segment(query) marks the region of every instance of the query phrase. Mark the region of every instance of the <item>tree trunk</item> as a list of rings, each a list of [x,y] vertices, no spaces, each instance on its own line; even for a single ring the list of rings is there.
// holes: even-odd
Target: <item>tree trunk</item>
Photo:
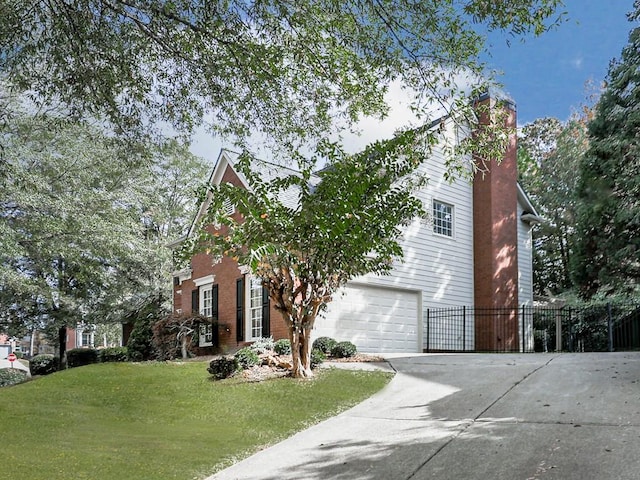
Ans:
[[[186,335],[183,335],[181,343],[181,349],[182,359],[186,359],[188,358],[187,345],[187,339]]]
[[[311,332],[311,327],[299,327],[289,326],[289,334],[292,352],[292,376],[295,378],[309,378],[313,377],[313,373],[311,369],[311,362],[310,358],[311,348],[310,342]]]

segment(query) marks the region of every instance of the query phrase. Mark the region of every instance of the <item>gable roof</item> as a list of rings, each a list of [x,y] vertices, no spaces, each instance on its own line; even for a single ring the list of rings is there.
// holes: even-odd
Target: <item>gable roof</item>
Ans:
[[[249,190],[250,186],[248,180],[235,166],[241,154],[238,152],[223,148],[219,154],[214,167],[207,181],[207,185],[219,185],[221,182],[228,167],[232,168],[233,171],[241,182],[243,187]],[[263,180],[268,181],[290,175],[300,175],[297,170],[260,159],[254,158],[252,165],[255,169],[256,173],[260,174]],[[210,205],[212,193],[208,191],[204,200],[200,205],[194,217],[186,234],[167,245],[170,247],[175,247],[186,239],[189,238],[198,227],[201,221]],[[295,187],[292,187],[282,193],[280,198],[283,204],[294,208],[297,203],[297,196]],[[318,176],[312,176],[312,182],[316,182],[320,180]]]

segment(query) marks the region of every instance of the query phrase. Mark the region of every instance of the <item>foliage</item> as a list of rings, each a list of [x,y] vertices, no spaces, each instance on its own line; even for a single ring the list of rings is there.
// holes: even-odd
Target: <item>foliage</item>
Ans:
[[[589,110],[583,118],[575,117],[567,122],[563,123],[553,118],[543,118],[525,126],[522,130],[519,141],[518,152],[520,180],[544,221],[534,229],[534,291],[540,295],[558,295],[572,288],[570,266],[575,238],[577,171],[588,146],[586,123]]]
[[[274,350],[276,354],[281,355],[287,355],[291,354],[291,344],[289,339],[278,339],[274,344],[273,350]]]
[[[29,92],[39,106],[59,102],[70,115],[82,114],[108,120],[116,133],[145,134],[151,125],[169,124],[180,131],[190,132],[209,117],[211,129],[243,139],[256,130],[285,144],[329,132],[334,117],[336,122],[348,124],[363,114],[381,116],[386,113],[384,94],[390,83],[397,79],[417,92],[413,107],[423,113],[434,103],[455,105],[461,108],[468,93],[458,78],[479,80],[486,72],[478,57],[486,45],[480,30],[500,30],[512,36],[540,34],[556,23],[559,0],[522,0],[518,2],[489,2],[485,0],[423,2],[382,0],[358,2],[327,0],[286,2],[230,1],[218,5],[184,0],[168,2],[157,0],[143,2],[75,0],[62,3],[50,2],[35,3],[5,2],[0,20],[0,43],[3,47],[3,75],[14,89]]]
[[[229,356],[224,356],[211,360],[211,361],[207,370],[216,380],[220,380],[231,377],[238,369],[240,365],[238,361],[235,357]]]
[[[195,356],[194,344],[193,340],[196,333],[196,329],[200,322],[211,322],[211,319],[198,315],[181,315],[175,314],[166,317],[154,323],[152,327],[153,335],[152,341],[155,358],[159,360],[169,360],[179,358],[186,358],[189,356]]]
[[[81,323],[113,323],[145,304],[162,309],[169,298],[168,278],[171,268],[171,257],[165,246],[169,238],[181,233],[189,219],[196,174],[202,176],[204,166],[174,141],[158,146],[123,141],[91,124],[22,112],[16,114],[0,126],[2,143],[0,190],[0,325],[8,331],[22,334],[45,331],[51,341],[57,341],[59,327]],[[0,104],[6,91],[0,83]]]
[[[578,184],[577,244],[572,266],[573,279],[586,299],[599,292],[609,294],[616,292],[630,293],[638,290],[640,274],[640,165],[640,147],[637,133],[640,126],[640,117],[636,114],[640,109],[640,61],[637,54],[640,37],[640,27],[635,26],[629,35],[628,43],[622,51],[620,59],[611,62],[607,77],[607,85],[596,107],[594,118],[588,125],[590,146],[580,166]],[[637,21],[640,17],[640,4],[635,3],[635,12],[629,16],[631,21]]]
[[[313,176],[311,165],[301,165],[302,172],[282,171],[282,175],[273,179],[260,170],[269,166],[243,154],[234,165],[249,182],[249,190],[225,184],[210,186],[211,203],[203,223],[222,226],[217,231],[201,229],[183,245],[183,256],[188,259],[195,251],[206,250],[215,256],[232,256],[241,264],[250,265],[254,273],[262,279],[277,310],[282,314],[290,332],[295,376],[309,376],[310,335],[318,312],[347,281],[356,276],[369,273],[388,274],[393,267],[393,262],[403,256],[399,237],[402,227],[424,214],[422,203],[413,193],[427,182],[424,174],[415,171],[422,161],[429,144],[418,129],[402,133],[389,141],[376,143],[357,155],[350,155],[327,146],[331,161],[317,176]],[[230,198],[242,216],[242,222],[224,214],[223,203]],[[286,202],[293,190],[299,199],[297,206]]]
[[[79,367],[99,362],[98,361],[98,350],[91,348],[77,348],[71,349],[66,351],[67,367],[70,368]]]
[[[31,375],[33,376],[38,375],[47,375],[58,371],[60,359],[54,355],[48,354],[40,354],[31,358],[29,366]]]
[[[326,356],[324,352],[318,349],[312,349],[310,359],[310,365],[312,369],[316,368],[320,365],[326,360]]]
[[[246,369],[258,364],[261,361],[257,353],[249,347],[244,347],[236,352],[234,356],[235,360],[237,361],[241,368]]]
[[[334,346],[331,351],[331,356],[337,358],[346,358],[354,356],[357,352],[357,348],[352,342],[348,341],[340,341]]]
[[[109,347],[98,350],[98,356],[99,362],[103,363],[112,362],[125,362],[129,359],[127,347]]]
[[[0,436],[12,439],[11,477],[27,479],[67,480],[73,478],[98,478],[102,480],[122,480],[125,471],[127,480],[206,478],[228,464],[230,458],[240,458],[250,455],[268,443],[281,441],[296,432],[361,402],[386,384],[391,376],[380,372],[350,372],[336,369],[324,372],[312,382],[301,383],[289,378],[257,383],[244,383],[240,378],[211,383],[206,370],[207,362],[186,362],[182,363],[148,362],[143,364],[127,363],[98,364],[66,371],[12,388],[0,389]],[[60,447],[63,443],[66,447],[62,456]]]
[[[151,317],[143,317],[136,319],[134,325],[127,343],[127,348],[129,359],[132,361],[143,361],[152,359],[154,355],[153,342],[153,327],[154,319]]]
[[[262,354],[272,350],[273,352],[275,343],[272,337],[263,337],[255,340],[249,347],[258,354]]]
[[[24,382],[28,380],[28,376],[26,371],[19,369],[11,368],[6,369],[0,369],[0,387],[4,387],[18,384]]]
[[[321,351],[327,355],[331,354],[332,349],[334,348],[338,341],[330,337],[322,336],[324,337],[319,337],[315,339],[312,345],[312,349],[317,349]]]

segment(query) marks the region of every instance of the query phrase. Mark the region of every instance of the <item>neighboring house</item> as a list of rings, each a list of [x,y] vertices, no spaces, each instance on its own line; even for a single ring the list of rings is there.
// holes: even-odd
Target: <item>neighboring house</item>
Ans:
[[[93,348],[95,345],[95,325],[81,323],[77,323],[76,328],[68,327],[66,329],[66,345],[65,350],[68,350],[76,348]]]
[[[460,180],[450,183],[445,178],[444,146],[458,140],[459,131],[455,125],[445,119],[441,143],[420,167],[428,173],[431,181],[418,195],[430,215],[429,221],[417,219],[405,229],[403,238],[404,260],[395,264],[390,276],[367,275],[353,280],[328,304],[328,310],[317,320],[313,335],[353,341],[361,352],[422,352],[427,338],[432,347],[449,335],[446,324],[427,326],[423,313],[429,308],[460,306],[481,308],[513,307],[533,303],[531,226],[541,220],[517,181],[516,140],[514,136],[501,162],[488,165],[483,175],[476,175],[473,181]],[[190,267],[174,274],[174,313],[197,312],[212,319],[211,324],[200,325],[200,347],[232,349],[263,336],[286,338],[286,328],[279,314],[275,311],[258,279],[252,278],[248,269],[227,258],[214,262],[210,256],[203,253],[193,256]],[[477,318],[469,321],[456,349],[487,351],[500,349],[504,345],[516,346],[523,340],[517,336],[523,329],[517,314],[503,320],[514,325],[506,339],[503,330],[498,331],[494,319]],[[234,168],[235,153],[222,150],[209,180],[213,184],[224,182],[248,188],[247,182]],[[209,205],[205,200],[187,235],[192,235]],[[267,175],[276,175],[278,167],[264,163],[256,167],[268,170]],[[515,106],[508,105],[511,123],[515,127]]]

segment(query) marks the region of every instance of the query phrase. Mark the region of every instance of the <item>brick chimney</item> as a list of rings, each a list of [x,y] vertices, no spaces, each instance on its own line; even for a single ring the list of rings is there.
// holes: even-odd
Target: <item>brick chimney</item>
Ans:
[[[495,119],[493,113],[505,108],[505,117],[500,119],[511,132],[506,150],[502,159],[487,159],[475,158],[482,170],[475,175],[473,185],[474,257],[475,344],[478,351],[492,351],[517,350],[519,342],[517,309],[518,305],[517,216],[517,163],[516,112],[514,104],[504,101],[497,101],[487,96],[479,99],[480,128]],[[506,309],[497,314],[495,309]],[[494,309],[492,313],[483,309]]]

